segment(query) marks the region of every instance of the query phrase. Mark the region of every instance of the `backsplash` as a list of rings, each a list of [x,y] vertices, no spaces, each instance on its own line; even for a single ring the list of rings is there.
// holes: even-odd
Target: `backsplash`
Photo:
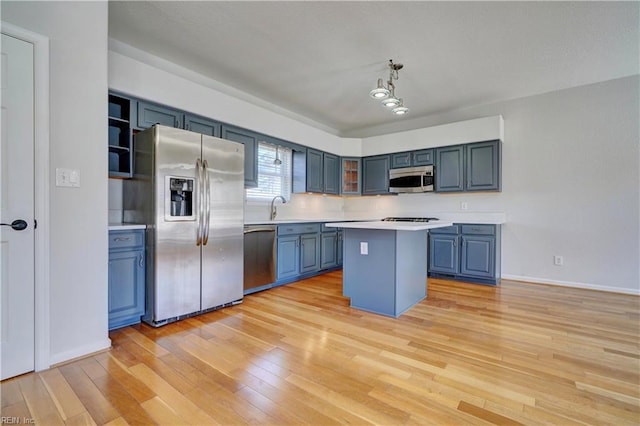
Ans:
[[[108,179],[108,219],[109,223],[121,223],[123,216],[123,179]]]
[[[277,219],[283,220],[298,219],[310,220],[317,219],[327,219],[331,220],[344,218],[344,198],[338,196],[334,196],[315,194],[292,194],[290,199],[284,204],[278,199],[275,204],[277,211]],[[270,203],[260,203],[249,201],[245,201],[245,222],[268,220],[270,216]]]
[[[284,220],[375,220],[390,216],[438,217],[442,219],[460,222],[489,221],[506,221],[501,200],[501,193],[487,193],[437,194],[433,193],[374,196],[335,196],[303,193],[292,195],[285,205],[280,200],[276,200],[277,219]],[[108,217],[110,223],[120,223],[122,219],[122,179],[109,179],[109,208]],[[270,215],[270,203],[245,201],[244,212],[244,222],[267,221]],[[462,210],[462,203],[466,203],[467,210]],[[472,214],[474,219],[465,219]]]

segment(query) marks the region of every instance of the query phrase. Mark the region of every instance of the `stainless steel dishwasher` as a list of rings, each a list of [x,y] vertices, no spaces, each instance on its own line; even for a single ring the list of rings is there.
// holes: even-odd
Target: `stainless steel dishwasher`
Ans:
[[[244,225],[244,294],[252,293],[256,289],[265,285],[276,281],[276,226],[274,225]]]

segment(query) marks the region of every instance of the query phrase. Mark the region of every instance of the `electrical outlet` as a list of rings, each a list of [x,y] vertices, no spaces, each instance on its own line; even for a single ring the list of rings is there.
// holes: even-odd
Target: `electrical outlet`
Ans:
[[[555,256],[554,257],[554,265],[557,266],[563,266],[563,256],[559,256],[557,255]]]
[[[461,202],[460,206],[461,210],[468,210],[468,203],[466,202]]]
[[[363,255],[368,255],[368,242],[360,242],[360,254]]]

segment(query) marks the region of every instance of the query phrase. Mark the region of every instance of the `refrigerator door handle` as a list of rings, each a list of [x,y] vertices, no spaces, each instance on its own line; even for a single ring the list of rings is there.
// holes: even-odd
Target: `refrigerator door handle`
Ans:
[[[203,201],[203,192],[202,169],[202,164],[199,158],[196,161],[196,171],[195,169],[197,191],[198,217],[197,236],[197,240],[196,245],[199,246],[202,244],[202,240],[203,218],[204,214],[203,209],[204,206]]]
[[[209,240],[210,218],[211,209],[210,202],[210,179],[208,171],[208,164],[207,160],[203,160],[203,169],[205,185],[206,196],[205,197],[205,204],[206,218],[203,225],[204,229],[203,241],[203,245],[207,245]]]

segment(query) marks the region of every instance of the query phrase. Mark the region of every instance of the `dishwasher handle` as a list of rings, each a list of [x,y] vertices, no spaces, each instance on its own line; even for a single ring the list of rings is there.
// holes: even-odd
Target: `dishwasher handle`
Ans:
[[[244,230],[244,234],[259,232],[274,232],[277,230],[273,227],[258,227],[254,228],[248,228]]]

